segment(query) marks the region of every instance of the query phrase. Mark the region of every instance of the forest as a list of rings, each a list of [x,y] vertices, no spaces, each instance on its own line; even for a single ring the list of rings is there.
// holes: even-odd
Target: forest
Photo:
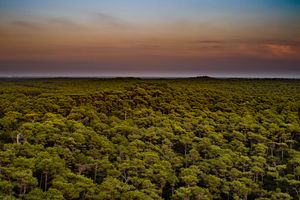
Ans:
[[[153,199],[198,200],[222,199],[227,200],[283,200],[300,199],[300,79],[224,79],[204,77],[174,79],[110,78],[0,78],[0,199],[7,200],[21,199],[32,200],[92,200],[97,199],[102,200],[149,200]]]

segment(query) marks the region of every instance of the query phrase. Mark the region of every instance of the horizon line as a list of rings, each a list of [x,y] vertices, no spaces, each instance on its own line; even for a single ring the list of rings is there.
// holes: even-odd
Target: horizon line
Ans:
[[[206,75],[196,76],[108,76],[110,75],[102,76],[76,76],[72,75],[52,76],[34,75],[26,76],[21,76],[15,75],[17,76],[0,76],[0,79],[119,79],[117,78],[128,79],[197,79],[195,78],[202,79],[206,79],[204,78],[211,79],[282,79],[299,80],[300,78],[300,77],[281,77],[277,76],[271,77],[267,77],[243,76],[210,76]]]

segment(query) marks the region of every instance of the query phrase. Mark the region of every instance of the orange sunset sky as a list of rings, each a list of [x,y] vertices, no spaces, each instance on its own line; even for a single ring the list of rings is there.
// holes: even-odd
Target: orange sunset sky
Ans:
[[[241,1],[233,0],[224,1],[194,0],[189,1],[177,0],[155,0],[151,1],[141,0],[120,0],[102,1],[90,0],[82,1],[78,0],[70,1],[47,0],[43,1],[31,0],[18,1],[14,0],[1,0],[0,5],[0,76],[179,76],[195,76],[204,75],[234,77],[232,76],[253,77],[300,77],[300,1],[268,0]]]

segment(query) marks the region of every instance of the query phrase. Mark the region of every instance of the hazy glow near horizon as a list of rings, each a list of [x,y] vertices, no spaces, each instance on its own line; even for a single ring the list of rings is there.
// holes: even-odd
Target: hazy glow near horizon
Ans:
[[[88,0],[84,1],[78,0],[67,1],[51,0],[0,0],[0,76],[45,75],[92,75],[99,76],[103,75],[164,76],[218,75],[223,76],[259,76],[300,77],[300,1],[278,0],[256,0],[250,1],[230,0],[226,1],[218,0],[214,1],[208,0],[112,0],[106,1]]]

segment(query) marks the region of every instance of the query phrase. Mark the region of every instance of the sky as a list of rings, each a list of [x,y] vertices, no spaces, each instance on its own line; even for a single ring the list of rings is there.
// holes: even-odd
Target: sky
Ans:
[[[300,78],[300,0],[294,0],[178,0],[32,0],[0,0],[0,76],[146,76],[175,77],[198,76],[206,75],[220,77],[277,77]]]

